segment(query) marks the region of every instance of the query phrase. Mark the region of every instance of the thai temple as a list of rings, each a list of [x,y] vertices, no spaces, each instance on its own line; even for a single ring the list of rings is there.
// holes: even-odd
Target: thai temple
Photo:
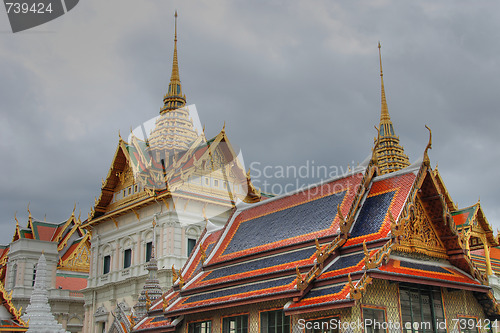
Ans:
[[[0,284],[8,297],[4,296],[12,306],[9,311],[22,309],[26,310],[33,292],[37,275],[39,258],[43,251],[49,277],[46,282],[50,290],[49,303],[55,317],[65,330],[72,332],[81,332],[83,328],[84,314],[83,308],[84,298],[82,291],[87,285],[90,257],[90,234],[81,227],[82,223],[80,216],[76,216],[74,208],[68,220],[58,223],[42,221],[33,217],[28,206],[28,216],[25,228],[19,225],[19,220],[15,217],[16,224],[12,242],[8,245],[0,247]],[[14,314],[11,319],[22,324],[18,314]]]
[[[381,108],[377,134],[364,162],[340,176],[279,196],[262,193],[254,187],[249,173],[227,137],[224,124],[216,137],[208,139],[194,121],[196,107],[188,104],[181,84],[177,51],[177,16],[176,12],[171,80],[159,111],[150,128],[141,126],[124,139],[120,134],[111,164],[88,218],[83,222],[73,213],[67,221],[58,224],[35,220],[29,212],[27,227],[16,226],[13,242],[0,250],[1,331],[26,331],[30,325],[21,316],[33,290],[38,258],[43,249],[49,273],[51,307],[63,330],[74,332],[98,333],[161,332],[194,333],[298,332],[389,333],[474,333],[498,332],[496,320],[500,318],[500,244],[484,214],[480,201],[470,207],[460,208],[454,202],[437,167],[431,167],[432,131],[427,127],[430,139],[422,144],[421,157],[411,162],[404,150],[390,116],[384,84],[380,43]]]
[[[378,131],[371,154],[362,164],[346,174],[291,193],[251,203],[238,202],[225,225],[205,228],[187,262],[172,278],[173,286],[151,304],[145,317],[132,317],[132,332],[405,332],[481,332],[496,331],[496,319],[500,318],[500,307],[497,301],[498,242],[479,204],[460,210],[453,201],[437,168],[432,168],[428,152],[432,145],[432,134],[429,128],[429,139],[419,159],[411,163],[400,142],[389,114],[385,92],[379,43],[381,90],[381,110]]]

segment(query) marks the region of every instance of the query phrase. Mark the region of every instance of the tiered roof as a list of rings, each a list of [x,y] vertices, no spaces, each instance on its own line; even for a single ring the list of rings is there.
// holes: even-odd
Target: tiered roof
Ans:
[[[395,135],[394,127],[389,114],[385,92],[383,77],[381,54],[381,46],[379,42],[378,46],[379,48],[380,71],[381,85],[381,113],[378,136],[379,143],[375,149],[377,157],[380,174],[384,174],[400,170],[410,165],[408,156],[404,153],[404,149],[399,142],[399,137]]]
[[[425,158],[411,166],[394,173],[378,176],[375,158],[349,174],[309,188],[305,190],[267,200],[256,204],[239,206],[224,229],[204,235],[186,265],[179,274],[173,289],[164,295],[164,299],[153,306],[148,317],[136,326],[136,330],[153,331],[159,328],[150,326],[162,320],[173,331],[172,322],[183,315],[277,299],[289,299],[283,310],[289,314],[352,306],[363,295],[373,278],[469,290],[476,293],[490,316],[500,315],[500,309],[490,294],[487,279],[467,255],[446,203],[439,199],[440,190],[425,154]]]
[[[80,290],[86,287],[87,278],[89,269],[90,251],[90,234],[82,228],[82,222],[79,215],[77,218],[74,210],[69,218],[65,221],[58,223],[43,221],[38,220],[32,217],[31,212],[28,207],[29,216],[26,227],[20,227],[17,217],[15,218],[16,222],[16,229],[13,238],[13,242],[19,239],[31,239],[57,243],[57,247],[59,255],[58,270],[56,278],[56,286],[63,289],[76,290]],[[10,246],[0,246],[0,276],[3,284],[5,281],[5,275]]]
[[[295,192],[252,204],[240,204],[224,227],[218,230],[208,228],[181,271],[173,270],[173,288],[151,307],[148,316],[135,326],[134,331],[147,332],[174,331],[185,315],[280,299],[288,301],[283,308],[286,314],[300,313],[354,306],[363,296],[374,278],[472,291],[489,317],[500,317],[500,308],[488,285],[488,280],[468,254],[468,249],[454,221],[458,213],[437,170],[432,170],[427,152],[431,148],[432,135],[421,159],[412,166],[399,143],[387,109],[380,57],[382,93],[382,105],[380,127],[372,156],[350,173]],[[481,229],[487,233],[489,225],[485,219]]]

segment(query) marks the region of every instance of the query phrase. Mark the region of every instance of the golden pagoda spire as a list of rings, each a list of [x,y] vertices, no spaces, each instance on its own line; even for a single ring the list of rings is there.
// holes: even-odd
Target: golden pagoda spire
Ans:
[[[380,42],[378,42],[379,54],[380,71],[381,85],[381,117],[380,121],[385,123],[391,123],[390,116],[388,110],[385,92],[383,77],[383,73],[381,55],[381,46]]]
[[[393,126],[388,109],[384,86],[381,53],[381,45],[379,41],[378,45],[379,51],[380,74],[381,80],[381,111],[378,140],[378,144],[375,150],[379,168],[381,175],[399,170],[410,165],[409,159],[407,155],[405,155],[403,147],[399,143],[399,138],[395,134]]]
[[[172,72],[167,94],[163,97],[164,105],[160,112],[161,113],[177,109],[183,107],[186,103],[186,97],[182,93],[182,89],[180,80],[178,63],[177,50],[177,11],[175,11],[175,23],[174,46],[173,63],[172,68]]]

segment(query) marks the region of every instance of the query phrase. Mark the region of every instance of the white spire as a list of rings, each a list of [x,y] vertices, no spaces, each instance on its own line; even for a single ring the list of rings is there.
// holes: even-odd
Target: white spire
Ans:
[[[29,320],[29,326],[28,333],[69,333],[62,328],[62,325],[57,322],[51,312],[50,306],[48,302],[48,293],[46,281],[47,273],[45,255],[42,253],[38,261],[34,287],[26,313],[23,317],[24,322]]]

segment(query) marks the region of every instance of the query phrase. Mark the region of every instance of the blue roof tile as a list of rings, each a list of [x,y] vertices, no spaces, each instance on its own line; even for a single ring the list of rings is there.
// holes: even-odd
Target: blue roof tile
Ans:
[[[307,248],[296,251],[283,253],[278,255],[262,258],[255,260],[221,268],[211,271],[207,276],[202,279],[202,281],[215,279],[241,273],[267,268],[310,258],[315,252],[317,248],[313,247],[311,248]]]
[[[224,255],[271,243],[327,229],[330,227],[336,217],[337,211],[336,207],[341,204],[346,192],[345,191],[324,197],[279,211],[242,222],[225,250],[223,254]]]
[[[221,289],[205,293],[195,295],[187,297],[184,303],[191,303],[213,299],[256,291],[274,287],[284,286],[289,284],[293,282],[296,278],[296,276],[289,276],[282,278],[269,280],[257,283],[249,284],[231,288]]]
[[[434,272],[448,274],[452,275],[454,274],[445,269],[441,267],[432,265],[429,265],[421,263],[416,263],[404,261],[400,261],[400,267],[402,267],[421,270]]]
[[[323,272],[329,272],[339,270],[345,268],[351,267],[357,265],[364,258],[364,254],[362,251],[361,253],[350,255],[342,256],[333,263],[328,269]]]
[[[351,235],[352,238],[368,235],[378,232],[380,229],[387,213],[396,191],[392,191],[370,197],[368,197],[362,207],[359,215],[352,230]]]
[[[303,299],[305,299],[334,294],[340,293],[339,292],[346,286],[342,284],[342,285],[331,286],[329,287],[318,289],[320,288],[314,288],[310,291],[307,294]]]

